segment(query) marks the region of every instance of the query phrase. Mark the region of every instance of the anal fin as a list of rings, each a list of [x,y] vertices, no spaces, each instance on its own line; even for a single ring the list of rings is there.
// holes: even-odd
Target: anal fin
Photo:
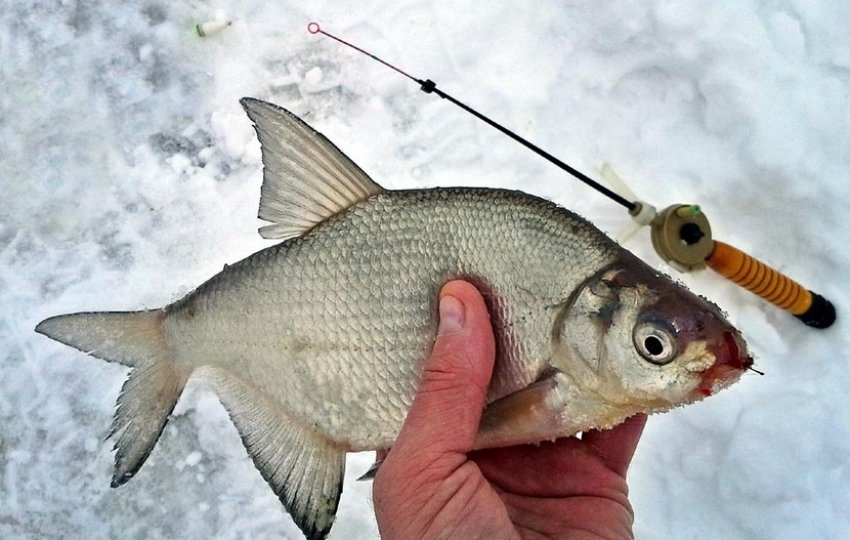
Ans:
[[[228,411],[254,464],[309,540],[320,540],[326,537],[333,523],[342,488],[346,451],[330,442],[297,421],[257,389],[223,369],[205,366],[196,371],[197,375],[211,385]]]

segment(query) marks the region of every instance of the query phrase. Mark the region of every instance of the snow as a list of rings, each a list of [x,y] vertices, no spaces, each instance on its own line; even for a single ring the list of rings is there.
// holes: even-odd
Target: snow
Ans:
[[[752,253],[831,299],[839,309],[839,321],[830,331],[813,330],[710,272],[680,278],[724,307],[746,336],[766,376],[747,375],[739,384],[704,402],[651,419],[629,476],[638,538],[847,538],[850,522],[850,430],[847,305],[850,171],[850,49],[845,36],[850,4],[842,0],[593,1],[510,3],[435,0],[357,3],[214,0],[210,2],[47,2],[0,0],[0,395],[0,535],[4,538],[299,538],[299,532],[254,468],[217,399],[201,383],[190,383],[155,451],[135,479],[118,490],[109,489],[112,456],[104,438],[126,369],[78,354],[32,332],[38,320],[69,311],[156,307],[182,296],[215,272],[268,244],[255,233],[260,178],[259,147],[237,99],[246,95],[274,101],[305,117],[385,187],[473,185],[522,189],[558,201],[615,235],[629,226],[622,209],[594,193],[500,134],[378,64],[325,38],[306,33],[309,20],[368,49],[506,124],[565,161],[593,175],[609,162],[637,193],[659,205],[698,202],[711,219],[715,236]],[[352,455],[333,538],[375,538],[369,483],[354,483],[373,456]],[[205,39],[192,33],[195,23],[229,18],[234,24]],[[663,270],[643,231],[626,246]]]

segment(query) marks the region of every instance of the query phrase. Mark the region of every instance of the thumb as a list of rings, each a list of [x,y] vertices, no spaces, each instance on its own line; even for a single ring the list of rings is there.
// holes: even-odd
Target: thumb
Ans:
[[[440,324],[432,353],[425,363],[419,388],[404,425],[390,453],[404,454],[409,458],[413,456],[422,464],[447,453],[465,454],[471,449],[475,440],[495,357],[495,344],[488,311],[482,296],[474,286],[464,281],[451,281],[441,289],[439,306]]]
[[[450,529],[441,530],[446,524],[463,518],[463,514],[453,515],[458,508],[450,501],[467,500],[470,492],[465,489],[462,497],[455,497],[463,486],[477,490],[479,472],[476,476],[469,474],[477,469],[465,459],[475,440],[495,357],[495,346],[487,308],[481,295],[471,284],[461,281],[447,283],[440,292],[439,305],[440,323],[431,355],[425,361],[418,390],[401,431],[375,476],[373,487],[373,498],[380,534],[384,538],[428,538],[438,535],[445,536]]]

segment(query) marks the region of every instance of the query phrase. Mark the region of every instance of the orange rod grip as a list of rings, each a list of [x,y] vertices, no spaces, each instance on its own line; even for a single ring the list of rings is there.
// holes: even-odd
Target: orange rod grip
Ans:
[[[799,316],[806,313],[813,305],[813,294],[796,282],[774,269],[734,247],[719,241],[714,241],[714,251],[706,260],[708,266],[729,279],[782,309]]]

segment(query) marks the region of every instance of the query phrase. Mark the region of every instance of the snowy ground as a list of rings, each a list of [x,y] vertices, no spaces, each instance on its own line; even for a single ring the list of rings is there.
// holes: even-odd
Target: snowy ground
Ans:
[[[75,353],[32,332],[36,323],[47,316],[72,311],[156,307],[176,299],[227,264],[268,245],[255,232],[260,173],[258,144],[237,99],[247,95],[274,101],[302,115],[386,187],[478,185],[521,189],[554,199],[615,234],[629,224],[623,211],[504,137],[378,64],[305,31],[310,19],[458,96],[590,174],[609,161],[638,193],[660,205],[697,201],[710,215],[716,236],[756,254],[835,301],[841,321],[830,331],[812,330],[711,273],[682,279],[723,306],[749,339],[765,377],[748,376],[735,387],[703,403],[651,419],[630,477],[638,538],[850,538],[850,416],[847,324],[850,202],[850,46],[846,37],[850,6],[846,1],[561,1],[512,3],[429,1],[359,2],[356,10],[331,2],[211,0],[173,3],[162,0],[66,2],[0,1],[0,533],[2,538],[299,538],[297,530],[250,461],[217,399],[200,384],[190,384],[157,448],[137,477],[121,489],[109,489],[112,455],[103,441],[126,369]],[[373,538],[376,534],[368,485],[347,481],[333,538]],[[233,26],[205,40],[192,35],[192,24],[217,17],[233,18]],[[643,233],[627,245],[653,264],[659,264]],[[365,471],[371,455],[351,456],[349,479]]]

